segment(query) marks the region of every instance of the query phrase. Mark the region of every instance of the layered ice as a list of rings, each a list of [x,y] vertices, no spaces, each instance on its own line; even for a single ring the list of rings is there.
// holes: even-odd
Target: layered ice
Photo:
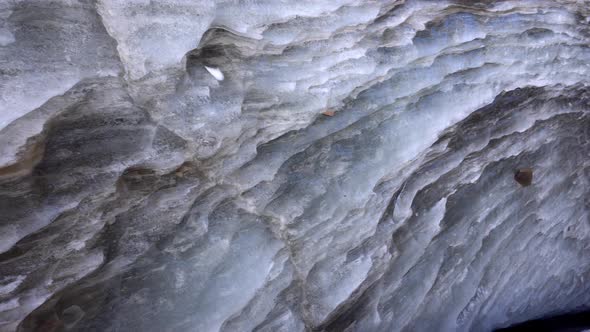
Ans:
[[[571,0],[459,1],[395,0],[281,1],[139,0],[53,1],[11,0],[0,4],[0,331],[488,331],[532,319],[590,307],[588,197],[590,34],[587,3]],[[524,188],[514,181],[514,171],[528,166],[534,170],[534,184]]]

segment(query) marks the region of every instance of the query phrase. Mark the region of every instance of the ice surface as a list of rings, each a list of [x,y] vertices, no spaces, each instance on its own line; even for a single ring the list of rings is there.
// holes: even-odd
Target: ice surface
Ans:
[[[81,1],[9,0],[0,5],[0,331],[116,331],[489,331],[522,321],[590,306],[588,188],[590,65],[588,7],[583,1],[561,0],[462,1],[392,0],[283,1],[267,0],[109,0]],[[534,184],[523,189],[513,179],[516,168],[534,168]]]

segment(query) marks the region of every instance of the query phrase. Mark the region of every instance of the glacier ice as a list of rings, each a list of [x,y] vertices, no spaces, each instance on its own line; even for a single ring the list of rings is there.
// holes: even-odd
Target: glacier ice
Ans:
[[[582,0],[369,0],[79,0],[0,0],[0,331],[489,331],[540,317],[590,309],[589,141],[590,137],[590,5]],[[523,188],[513,179],[516,169],[534,168],[534,184]]]

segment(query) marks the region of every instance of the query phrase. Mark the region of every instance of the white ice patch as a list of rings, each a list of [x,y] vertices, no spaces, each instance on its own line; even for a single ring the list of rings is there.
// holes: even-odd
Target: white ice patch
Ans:
[[[3,285],[0,285],[0,295],[8,294],[9,293],[16,289],[22,282],[26,277],[24,276],[17,276],[15,279],[14,277],[8,278],[3,278],[0,282]],[[7,283],[5,283],[6,279],[11,280]]]
[[[0,254],[10,249],[14,244],[20,240],[20,237],[15,226],[13,225],[7,225],[0,228]],[[0,130],[2,127],[0,125]]]
[[[207,71],[216,79],[219,81],[223,81],[224,80],[224,76],[222,72],[217,68],[207,67],[209,66],[204,66]]]
[[[0,302],[0,312],[7,311],[18,307],[19,305],[19,300],[18,298],[14,298],[12,299],[4,302]]]
[[[0,47],[9,45],[10,44],[15,42],[15,38],[14,36],[8,29],[4,28],[0,28]]]

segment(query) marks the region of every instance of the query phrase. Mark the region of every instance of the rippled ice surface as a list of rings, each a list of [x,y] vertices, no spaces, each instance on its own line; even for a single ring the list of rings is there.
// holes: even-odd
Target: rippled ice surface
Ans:
[[[0,0],[0,331],[487,331],[535,318],[589,308],[590,304],[589,163],[590,111],[590,3],[579,0],[459,1],[397,0],[218,0]],[[533,185],[521,188],[514,180],[515,170],[528,167],[534,170]]]

